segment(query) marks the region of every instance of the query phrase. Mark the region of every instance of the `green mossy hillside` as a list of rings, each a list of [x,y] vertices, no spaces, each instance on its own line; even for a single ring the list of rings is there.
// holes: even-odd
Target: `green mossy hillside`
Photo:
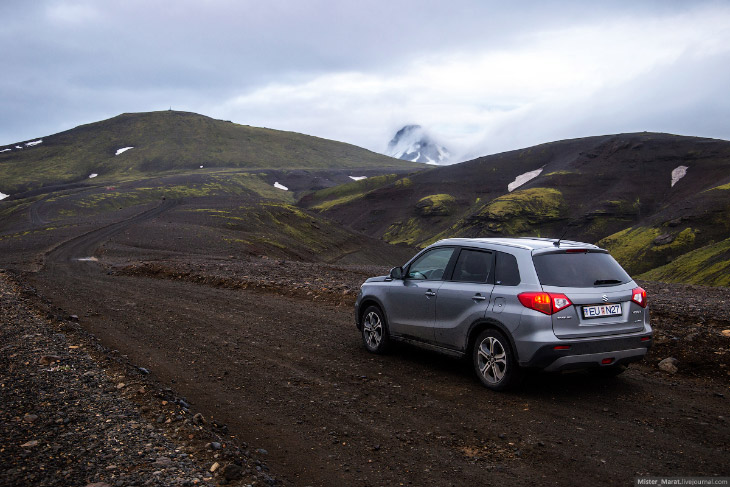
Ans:
[[[632,227],[616,233],[599,241],[598,245],[609,250],[616,260],[631,274],[639,274],[655,267],[661,266],[694,248],[697,231],[689,227],[669,232],[664,229],[649,227]]]
[[[730,238],[717,243],[713,243],[691,251],[677,258],[668,264],[651,270],[638,276],[640,279],[669,282],[719,286],[730,286]]]
[[[348,144],[296,133],[246,126],[185,112],[164,111],[158,112],[122,114],[111,119],[82,126],[54,135],[43,137],[41,143],[21,150],[11,149],[0,154],[0,190],[9,195],[51,185],[88,182],[91,173],[99,175],[91,182],[109,183],[162,174],[228,168],[275,169],[382,169],[386,168],[421,169],[422,165],[385,156]],[[117,155],[118,150],[126,147],[134,147]]]
[[[368,193],[375,189],[385,186],[397,180],[399,176],[396,174],[387,174],[372,177],[320,190],[310,194],[303,198],[301,204],[311,209],[319,211],[326,211],[340,205],[351,202],[363,197]]]
[[[225,198],[259,199],[289,203],[294,203],[294,198],[291,192],[277,189],[265,181],[265,175],[253,173],[237,173],[235,174],[221,174],[201,176],[184,184],[173,182],[169,184],[159,184],[159,180],[151,180],[144,183],[158,182],[157,185],[130,187],[126,185],[100,188],[93,192],[77,194],[61,194],[45,199],[46,203],[59,203],[50,207],[57,208],[50,219],[57,220],[75,216],[85,216],[116,211],[125,208],[152,203],[163,199]]]

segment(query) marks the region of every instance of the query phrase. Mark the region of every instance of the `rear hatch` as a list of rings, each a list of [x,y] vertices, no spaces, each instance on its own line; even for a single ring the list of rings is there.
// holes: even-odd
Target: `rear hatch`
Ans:
[[[609,254],[601,249],[558,249],[533,255],[533,262],[544,291],[551,294],[564,294],[571,304],[552,314],[553,331],[558,338],[577,338],[638,332],[643,330],[646,309],[632,299],[634,292],[638,287],[631,278]]]

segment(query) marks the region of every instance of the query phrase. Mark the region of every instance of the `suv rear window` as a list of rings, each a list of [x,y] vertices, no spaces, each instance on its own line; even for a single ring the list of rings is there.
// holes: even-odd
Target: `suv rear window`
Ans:
[[[541,285],[564,287],[575,287],[584,288],[600,286],[608,286],[628,283],[632,279],[615,260],[609,254],[600,252],[577,252],[573,253],[560,253],[542,254],[533,256],[533,260]]]

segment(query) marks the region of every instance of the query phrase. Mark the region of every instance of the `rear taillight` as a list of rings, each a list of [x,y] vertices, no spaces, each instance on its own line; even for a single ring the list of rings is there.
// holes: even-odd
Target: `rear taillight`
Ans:
[[[644,308],[647,306],[647,300],[646,291],[642,288],[639,287],[632,290],[632,296],[631,301],[632,301]]]
[[[518,298],[522,305],[526,307],[543,313],[549,315],[553,314],[572,305],[571,301],[563,294],[539,292],[528,292],[519,294]]]

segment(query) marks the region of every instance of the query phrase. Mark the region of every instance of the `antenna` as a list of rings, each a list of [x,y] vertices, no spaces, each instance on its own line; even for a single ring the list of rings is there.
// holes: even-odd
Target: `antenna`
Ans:
[[[558,240],[552,244],[556,247],[559,247],[560,245],[560,241],[564,238],[567,233],[569,225],[570,224],[566,224],[564,231]]]

